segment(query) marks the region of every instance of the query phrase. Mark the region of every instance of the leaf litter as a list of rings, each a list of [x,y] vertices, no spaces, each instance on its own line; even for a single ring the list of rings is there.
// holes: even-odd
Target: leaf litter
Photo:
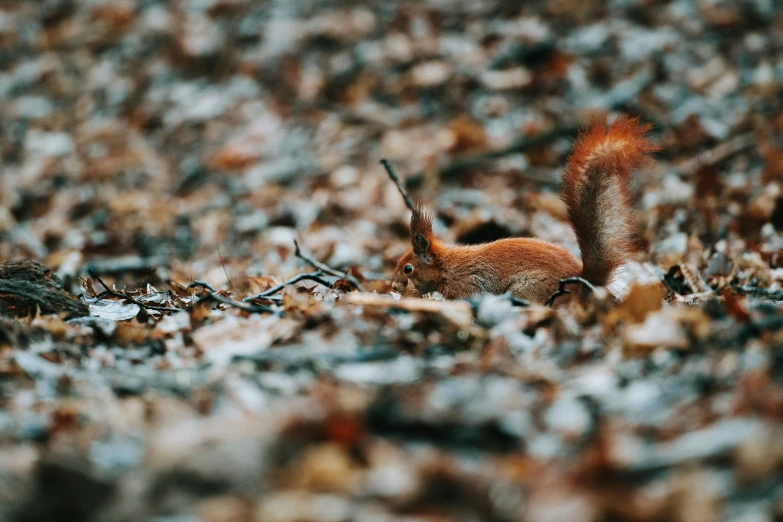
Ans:
[[[776,521],[783,517],[783,300],[782,51],[778,43],[783,21],[773,2],[586,2],[543,0],[516,5],[500,2],[250,2],[245,0],[84,2],[12,0],[0,7],[0,164],[0,260],[33,259],[41,264],[5,262],[0,275],[0,519],[345,521],[368,520]],[[587,305],[550,308],[493,296],[453,302],[391,295],[389,277],[408,240],[405,193],[436,208],[435,232],[446,239],[477,243],[509,236],[538,236],[577,251],[556,192],[561,167],[577,128],[604,111],[637,113],[653,124],[663,152],[635,177],[642,255],[623,269],[609,289],[596,289]],[[379,163],[383,157],[401,174],[395,187]]]

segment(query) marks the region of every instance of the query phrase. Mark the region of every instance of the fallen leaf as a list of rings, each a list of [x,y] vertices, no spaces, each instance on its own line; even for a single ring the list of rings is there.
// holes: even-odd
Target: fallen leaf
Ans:
[[[107,299],[102,299],[89,303],[90,316],[110,319],[116,321],[123,321],[132,319],[139,314],[140,308],[137,304],[126,301]]]

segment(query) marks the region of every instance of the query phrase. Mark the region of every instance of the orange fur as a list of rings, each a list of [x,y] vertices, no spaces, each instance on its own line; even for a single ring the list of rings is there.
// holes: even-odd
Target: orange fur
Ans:
[[[582,277],[597,285],[605,285],[615,269],[626,261],[634,249],[633,240],[634,221],[632,214],[632,199],[630,187],[633,169],[649,159],[648,154],[659,149],[645,135],[652,126],[640,124],[638,117],[619,116],[609,128],[604,121],[594,121],[588,130],[579,136],[563,173],[561,196],[567,207],[569,219],[578,239],[584,267]]]
[[[555,292],[561,279],[580,275],[595,285],[605,285],[615,269],[627,260],[633,251],[633,225],[630,187],[631,171],[647,159],[649,153],[658,149],[645,135],[651,126],[639,124],[638,118],[621,116],[609,127],[602,121],[595,121],[578,138],[563,174],[562,198],[566,204],[570,221],[578,239],[583,263],[562,247],[536,239],[524,238],[504,239],[481,245],[449,245],[437,240],[432,231],[432,215],[419,205],[414,208],[410,226],[412,248],[399,260],[394,274],[393,289],[407,296],[438,292],[448,299],[466,298],[476,294],[500,294],[509,292],[521,299],[542,303]]]

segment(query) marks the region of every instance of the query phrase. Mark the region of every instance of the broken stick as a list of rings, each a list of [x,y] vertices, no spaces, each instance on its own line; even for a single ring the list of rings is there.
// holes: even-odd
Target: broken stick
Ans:
[[[362,291],[362,286],[354,276],[348,273],[337,270],[313,258],[302,253],[298,241],[294,238],[295,252],[295,256],[301,259],[314,268],[321,271],[326,274],[347,280],[358,290]]]
[[[387,171],[389,177],[396,186],[398,190],[402,196],[406,205],[409,210],[414,211],[414,205],[413,201],[407,191],[404,187],[400,179],[395,170],[389,161],[385,159],[381,159],[381,163]]]

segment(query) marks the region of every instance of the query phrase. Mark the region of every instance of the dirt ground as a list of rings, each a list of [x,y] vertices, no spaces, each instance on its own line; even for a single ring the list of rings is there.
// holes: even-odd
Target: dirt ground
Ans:
[[[783,9],[776,0],[327,1],[323,0],[4,0],[0,5],[0,261],[34,260],[0,270],[0,520],[341,522],[354,521],[783,522],[783,91]],[[390,159],[411,195],[435,209],[435,233],[447,240],[473,244],[511,236],[535,236],[579,251],[558,195],[560,171],[579,128],[600,115],[640,114],[663,150],[634,176],[641,252],[608,289],[598,289],[585,306],[519,306],[503,295],[462,301],[396,300],[388,294],[395,262],[409,246],[407,206],[379,162]]]

